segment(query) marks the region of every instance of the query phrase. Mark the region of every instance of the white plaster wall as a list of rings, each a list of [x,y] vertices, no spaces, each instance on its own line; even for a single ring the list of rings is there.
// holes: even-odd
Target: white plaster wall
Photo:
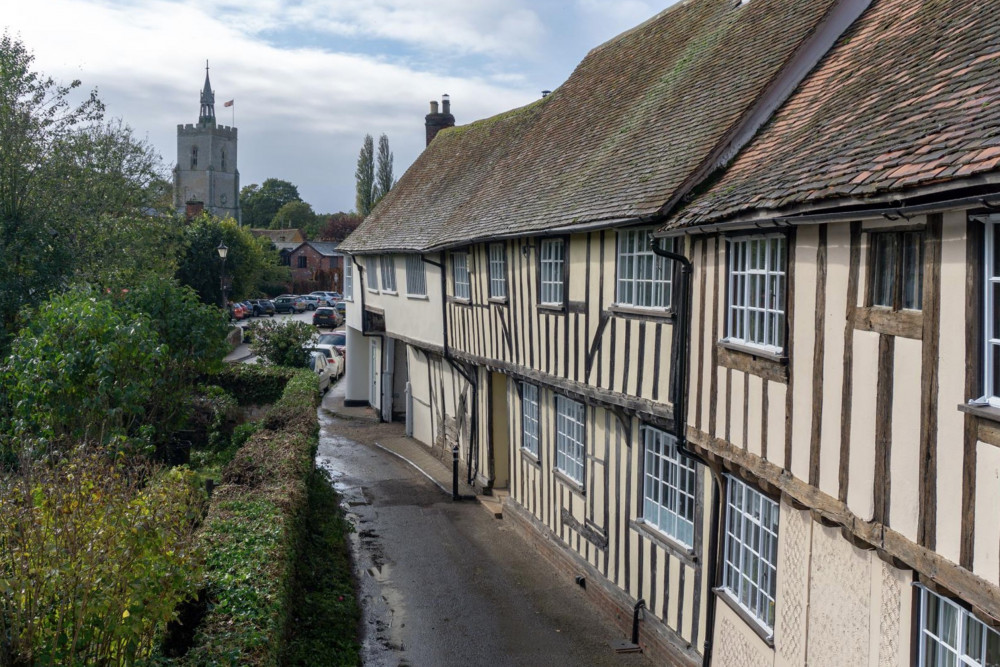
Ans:
[[[961,507],[963,468],[964,415],[956,407],[970,397],[965,396],[965,381],[966,359],[965,340],[967,316],[965,309],[966,279],[966,219],[963,211],[945,213],[943,221],[942,246],[940,322],[937,458],[936,527],[936,551],[953,562],[959,562],[961,537]]]
[[[768,667],[775,664],[773,650],[722,600],[716,602],[716,619],[713,655],[713,664],[719,667]]]
[[[365,297],[366,305],[382,309],[385,315],[386,332],[391,335],[440,347],[443,343],[440,269],[436,266],[424,262],[427,295],[423,297],[411,297],[406,294],[406,259],[404,255],[395,255],[394,259],[397,289],[395,293],[383,291],[375,293],[366,290]],[[430,256],[433,261],[439,261],[435,256]]]
[[[346,351],[345,388],[345,399],[349,401],[369,401],[369,348],[368,338],[362,335],[361,330],[349,324],[346,328],[347,347]]]
[[[890,508],[889,525],[915,543],[917,538],[920,486],[919,468],[920,452],[921,376],[922,341],[896,337],[893,370],[892,424],[890,470]]]
[[[977,446],[975,537],[973,569],[976,574],[995,585],[1000,577],[1000,447],[980,442]]]
[[[429,366],[426,355],[417,351],[411,346],[407,346],[407,352],[408,374],[412,399],[412,409],[413,437],[424,444],[429,445],[433,444],[431,389],[429,385]]]
[[[874,503],[873,491],[875,455],[874,450],[876,393],[877,389],[878,333],[854,330],[853,359],[852,413],[850,439],[851,444],[847,501],[849,508],[862,519],[869,520],[873,517]]]
[[[818,227],[801,227],[796,231],[794,277],[794,320],[791,324],[793,348],[790,362],[793,379],[792,451],[791,472],[801,480],[809,481],[814,366],[816,293],[818,234]]]
[[[821,414],[821,428],[819,478],[820,489],[832,497],[838,497],[841,441],[842,401],[847,294],[846,286],[849,280],[850,266],[850,225],[845,223],[827,225],[827,246],[826,311],[824,315],[824,360],[822,372],[823,392],[823,402]]]
[[[813,530],[808,612],[809,635],[806,654],[808,664],[813,667],[844,667],[850,665],[865,665],[869,663],[870,648],[871,590],[871,565],[870,552],[860,551],[843,539],[839,529],[817,525]]]

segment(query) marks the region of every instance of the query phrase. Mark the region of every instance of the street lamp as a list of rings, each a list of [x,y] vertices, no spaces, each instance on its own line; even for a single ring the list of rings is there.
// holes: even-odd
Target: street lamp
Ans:
[[[216,249],[219,256],[222,262],[222,267],[220,276],[221,298],[221,307],[225,310],[227,305],[226,300],[225,277],[225,264],[228,252],[228,248],[222,241]]]

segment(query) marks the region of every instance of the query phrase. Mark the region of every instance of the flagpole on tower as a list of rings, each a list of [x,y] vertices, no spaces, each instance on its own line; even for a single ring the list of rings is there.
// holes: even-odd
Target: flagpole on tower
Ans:
[[[232,107],[232,127],[236,128],[235,127],[235,105],[234,98],[224,103],[224,107]]]

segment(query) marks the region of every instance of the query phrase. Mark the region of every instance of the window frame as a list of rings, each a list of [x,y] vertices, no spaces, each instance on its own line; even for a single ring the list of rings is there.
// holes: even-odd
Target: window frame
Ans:
[[[303,269],[308,268],[308,258],[305,254],[301,254],[297,256],[297,269]]]
[[[347,256],[345,259],[343,271],[344,288],[343,293],[343,300],[348,301],[353,301],[353,256]]]
[[[780,504],[736,477],[726,474],[726,511],[724,531],[723,557],[720,590],[769,636],[773,636],[776,606],[777,556],[780,525]],[[769,538],[769,546],[773,546],[773,552],[769,557],[759,549],[752,549],[751,544],[763,544],[765,536]],[[757,572],[743,572],[748,555],[760,562],[751,565]],[[773,528],[764,525],[763,508],[768,508]],[[734,513],[739,513],[740,525],[734,533]],[[732,553],[734,544],[738,546],[737,555]],[[759,516],[752,516],[756,506]],[[734,506],[734,500],[739,500],[740,506]],[[748,530],[753,532],[747,540]],[[751,605],[751,595],[755,598]]]
[[[525,382],[521,382],[521,408],[522,434],[521,449],[531,455],[537,460],[540,459],[540,419],[539,386]]]
[[[538,276],[538,304],[543,307],[560,309],[565,308],[567,292],[566,286],[568,270],[567,256],[568,242],[564,237],[542,238],[538,244],[538,260],[537,264]],[[560,248],[559,257],[547,257],[547,249]],[[547,294],[547,290],[558,290],[558,299],[552,298],[556,294]]]
[[[426,280],[426,268],[424,264],[422,255],[410,253],[406,255],[406,284],[407,296],[412,297],[427,297]]]
[[[1000,303],[995,304],[994,300],[1000,302],[1000,254],[995,246],[999,243],[998,228],[1000,224],[1000,216],[990,216],[984,220],[983,247],[983,265],[981,269],[983,309],[982,328],[982,351],[983,357],[980,369],[982,376],[983,397],[991,406],[1000,408]]]
[[[902,311],[923,312],[923,277],[926,236],[925,229],[897,229],[889,228],[868,231],[868,262],[866,303],[868,307],[887,309],[895,312]],[[917,254],[915,264],[909,267],[906,239],[913,236],[917,237]],[[908,268],[915,269],[916,274],[914,278],[915,290],[912,295],[907,295],[904,286]],[[880,259],[887,257],[879,252],[883,248],[890,250],[891,275]],[[917,306],[907,305],[906,300],[908,296],[916,300]],[[884,299],[877,293],[887,291],[892,292],[888,299]]]
[[[378,275],[380,268],[380,263],[377,255],[365,255],[365,274],[368,279],[366,287],[370,293],[379,293],[379,280]]]
[[[467,303],[471,302],[471,274],[469,268],[469,253],[466,248],[465,250],[451,252],[452,294],[454,299],[461,302]],[[465,280],[459,281],[460,273],[465,274],[462,276]],[[460,263],[456,260],[460,257],[462,258]],[[463,286],[462,293],[458,289]]]
[[[556,394],[555,399],[555,437],[556,453],[554,470],[583,489],[586,477],[586,407],[584,403]],[[569,413],[570,408],[574,414]]]
[[[955,601],[935,593],[923,585],[917,584],[916,587],[919,592],[917,627],[917,663],[919,667],[940,663],[928,661],[928,642],[944,651],[953,658],[956,664],[965,667],[983,667],[986,663],[986,642],[990,635],[994,635],[997,645],[1000,645],[1000,633],[988,626],[977,618],[967,609]],[[946,616],[940,612],[940,607],[946,608],[953,613],[954,629],[954,637],[962,643],[968,640],[968,627],[970,623],[979,626],[981,659],[977,659],[967,653],[968,646],[959,647],[948,644],[946,639],[938,634],[941,628],[940,623],[933,632],[928,628],[929,606],[932,602],[940,606],[935,615],[935,620],[939,621]]]
[[[489,299],[496,301],[506,301],[508,297],[507,280],[506,242],[489,243],[487,249],[489,273]]]
[[[727,238],[726,281],[725,342],[760,350],[768,354],[783,355],[787,349],[789,325],[788,312],[790,236],[783,233],[773,234],[748,234]],[[776,294],[769,288],[764,296],[765,303],[762,308],[752,303],[751,286],[755,278],[770,286],[772,278],[778,289]],[[756,314],[762,315],[758,325],[763,324],[764,331],[760,341],[748,335],[752,324],[751,317]],[[752,252],[762,241],[764,246],[763,269],[751,266]],[[773,266],[774,248],[772,242],[778,243],[778,265]]]
[[[696,462],[678,452],[676,437],[671,433],[647,424],[641,424],[640,428],[643,450],[643,472],[642,519],[645,524],[687,549],[693,548],[695,537],[696,504],[699,490]]]
[[[381,286],[381,291],[384,293],[397,294],[394,254],[381,254],[379,258]]]
[[[656,239],[652,236],[655,227],[644,227],[617,230],[616,242],[615,295],[615,306],[631,308],[657,313],[670,313],[672,308],[674,261],[654,254],[649,240],[656,240],[663,249],[673,249],[674,244],[673,240]],[[638,298],[641,286],[648,283],[649,303],[639,303],[646,300]],[[646,277],[639,277],[640,262],[644,263],[653,275]],[[631,243],[631,250],[625,251],[626,242]],[[657,292],[660,296],[660,304],[655,297]],[[641,235],[641,239],[629,238]],[[623,294],[627,286],[628,295]],[[670,244],[669,248],[665,247],[665,242]]]

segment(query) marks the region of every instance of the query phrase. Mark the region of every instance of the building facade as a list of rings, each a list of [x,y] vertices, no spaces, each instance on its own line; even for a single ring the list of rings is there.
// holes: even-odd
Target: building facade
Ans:
[[[241,218],[239,199],[239,172],[237,168],[237,128],[217,125],[215,113],[215,94],[211,86],[206,62],[206,75],[203,89],[200,96],[201,105],[198,124],[177,125],[177,162],[173,171],[174,183],[174,207],[180,213],[184,213],[189,203],[198,202],[202,204],[202,209],[221,218],[231,217],[239,222]]]
[[[378,407],[384,419],[405,418],[410,434],[444,458],[457,446],[467,482],[504,498],[504,515],[569,576],[584,576],[588,592],[626,629],[637,606],[644,609],[639,642],[667,664],[762,665],[991,665],[1000,662],[1000,436],[995,252],[1000,191],[1000,20],[962,2],[733,2],[695,0],[672,8],[591,52],[565,84],[541,101],[490,119],[440,132],[380,206],[345,243],[348,305],[348,400]]]

